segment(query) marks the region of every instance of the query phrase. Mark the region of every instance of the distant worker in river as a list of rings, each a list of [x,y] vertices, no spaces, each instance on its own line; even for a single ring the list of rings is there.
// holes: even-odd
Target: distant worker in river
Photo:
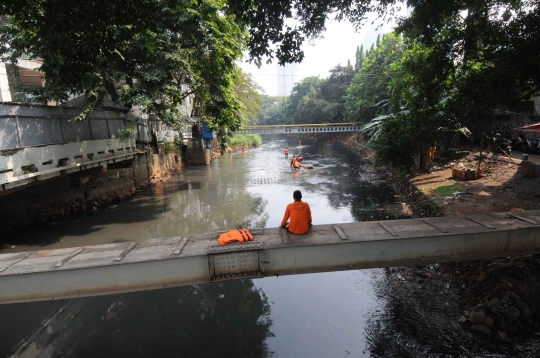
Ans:
[[[285,158],[288,158],[289,151],[287,146],[284,151],[285,155]]]
[[[241,147],[242,153],[245,153],[246,151],[246,149],[245,144],[242,144]]]
[[[298,146],[301,146],[302,143],[300,139],[298,142]]]
[[[359,142],[360,140],[360,134],[358,131],[356,134],[356,141]]]
[[[302,197],[301,191],[297,190],[293,192],[294,202],[287,205],[283,219],[280,226],[283,228],[287,228],[289,232],[296,234],[302,234],[307,233],[312,225],[312,218],[309,204],[301,201]],[[290,221],[287,227],[287,221],[290,220]]]
[[[296,169],[300,169],[301,165],[298,161],[296,157],[297,156],[293,156],[292,160],[291,158],[290,166]]]

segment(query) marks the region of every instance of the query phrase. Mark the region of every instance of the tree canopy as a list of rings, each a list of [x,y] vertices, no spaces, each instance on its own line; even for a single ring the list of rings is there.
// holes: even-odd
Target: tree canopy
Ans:
[[[95,108],[106,94],[114,101],[127,106],[140,105],[149,113],[156,113],[163,120],[172,123],[181,116],[181,108],[187,96],[195,94],[205,114],[214,125],[235,128],[239,123],[239,104],[232,90],[236,61],[240,56],[247,38],[243,28],[234,22],[232,16],[224,15],[224,2],[219,0],[186,1],[166,0],[149,0],[141,2],[128,0],[83,2],[75,1],[37,1],[9,0],[2,3],[0,15],[6,15],[9,21],[3,23],[0,33],[1,53],[5,58],[8,54],[14,64],[19,56],[27,55],[44,60],[41,69],[45,74],[45,85],[38,95],[43,99],[65,102],[69,95],[86,95],[86,109]]]
[[[279,64],[303,60],[302,46],[305,40],[322,35],[327,19],[349,20],[358,28],[365,22],[370,12],[376,12],[381,22],[395,17],[402,4],[395,0],[197,0],[128,0],[83,2],[72,0],[3,0],[0,5],[0,34],[0,55],[13,61],[22,54],[42,58],[46,84],[40,95],[43,99],[65,101],[69,94],[86,94],[88,110],[107,94],[116,102],[128,105],[138,104],[171,123],[178,119],[184,98],[194,93],[204,115],[214,127],[235,129],[240,124],[244,109],[238,98],[242,91],[235,93],[235,82],[238,78],[235,63],[247,47],[250,59],[259,64],[265,59],[276,59]],[[359,73],[371,64],[373,73],[365,73],[364,90],[356,92],[361,81],[353,81],[357,89],[348,89],[347,112],[352,120],[370,119],[368,108],[380,108],[381,100],[388,101],[385,111],[395,116],[398,108],[410,111],[404,116],[419,124],[430,122],[423,128],[435,128],[441,113],[447,118],[450,127],[471,119],[475,114],[529,98],[540,90],[540,0],[409,0],[406,5],[412,9],[410,17],[399,19],[396,34],[403,37],[404,49],[384,50],[397,36],[380,38],[365,55],[357,48],[355,66]],[[345,87],[332,79],[309,78],[296,85],[295,92],[282,105],[282,115],[272,117],[287,123],[301,123],[309,119],[340,121],[344,100],[337,95]],[[422,151],[422,146],[410,146],[412,155]],[[367,76],[380,80],[367,87]],[[286,18],[296,18],[289,26]],[[377,62],[383,67],[372,67]]]
[[[237,68],[234,80],[234,93],[236,97],[241,103],[241,107],[240,111],[243,118],[243,124],[257,125],[259,121],[259,114],[263,114],[261,108],[264,103],[260,94],[258,93],[264,91],[253,79],[250,75],[245,73],[239,68]]]

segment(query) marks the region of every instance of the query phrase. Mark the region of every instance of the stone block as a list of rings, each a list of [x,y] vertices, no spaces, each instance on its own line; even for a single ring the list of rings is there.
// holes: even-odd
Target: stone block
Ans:
[[[483,338],[488,339],[490,338],[491,331],[489,328],[482,324],[473,324],[470,330],[470,332],[474,334]]]
[[[473,323],[483,323],[485,319],[485,314],[482,312],[476,312],[474,311],[470,313],[470,315],[469,320]]]

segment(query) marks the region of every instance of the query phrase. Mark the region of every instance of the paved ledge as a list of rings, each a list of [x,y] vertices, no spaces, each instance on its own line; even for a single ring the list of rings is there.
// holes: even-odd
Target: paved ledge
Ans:
[[[523,212],[495,213],[482,215],[382,221],[313,226],[307,235],[295,235],[278,228],[265,229],[261,234],[254,230],[254,242],[221,246],[216,241],[219,233],[167,238],[136,242],[0,255],[0,303],[21,302],[108,294],[254,277],[395,266],[479,259],[485,258],[540,253],[540,210]]]

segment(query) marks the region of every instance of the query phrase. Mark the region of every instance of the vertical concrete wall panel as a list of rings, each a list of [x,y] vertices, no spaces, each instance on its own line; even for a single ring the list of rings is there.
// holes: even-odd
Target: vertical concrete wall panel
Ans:
[[[20,136],[21,146],[25,147],[29,146],[60,143],[64,142],[60,120],[60,118],[52,118],[48,119],[38,118],[22,118],[18,117],[18,127]]]
[[[18,139],[18,135],[16,123],[16,118],[12,117],[6,118],[0,118],[0,150],[21,147]]]
[[[90,124],[92,132],[92,136],[94,140],[101,139],[107,139],[109,138],[107,126],[107,122],[108,121],[104,120],[91,119]]]
[[[90,125],[89,121],[84,121],[75,123],[66,118],[61,119],[65,137],[65,142],[74,142],[90,140],[92,139],[90,129]]]
[[[124,120],[122,119],[109,119],[107,120],[108,124],[110,138],[119,138],[119,136],[121,132],[124,127]]]

